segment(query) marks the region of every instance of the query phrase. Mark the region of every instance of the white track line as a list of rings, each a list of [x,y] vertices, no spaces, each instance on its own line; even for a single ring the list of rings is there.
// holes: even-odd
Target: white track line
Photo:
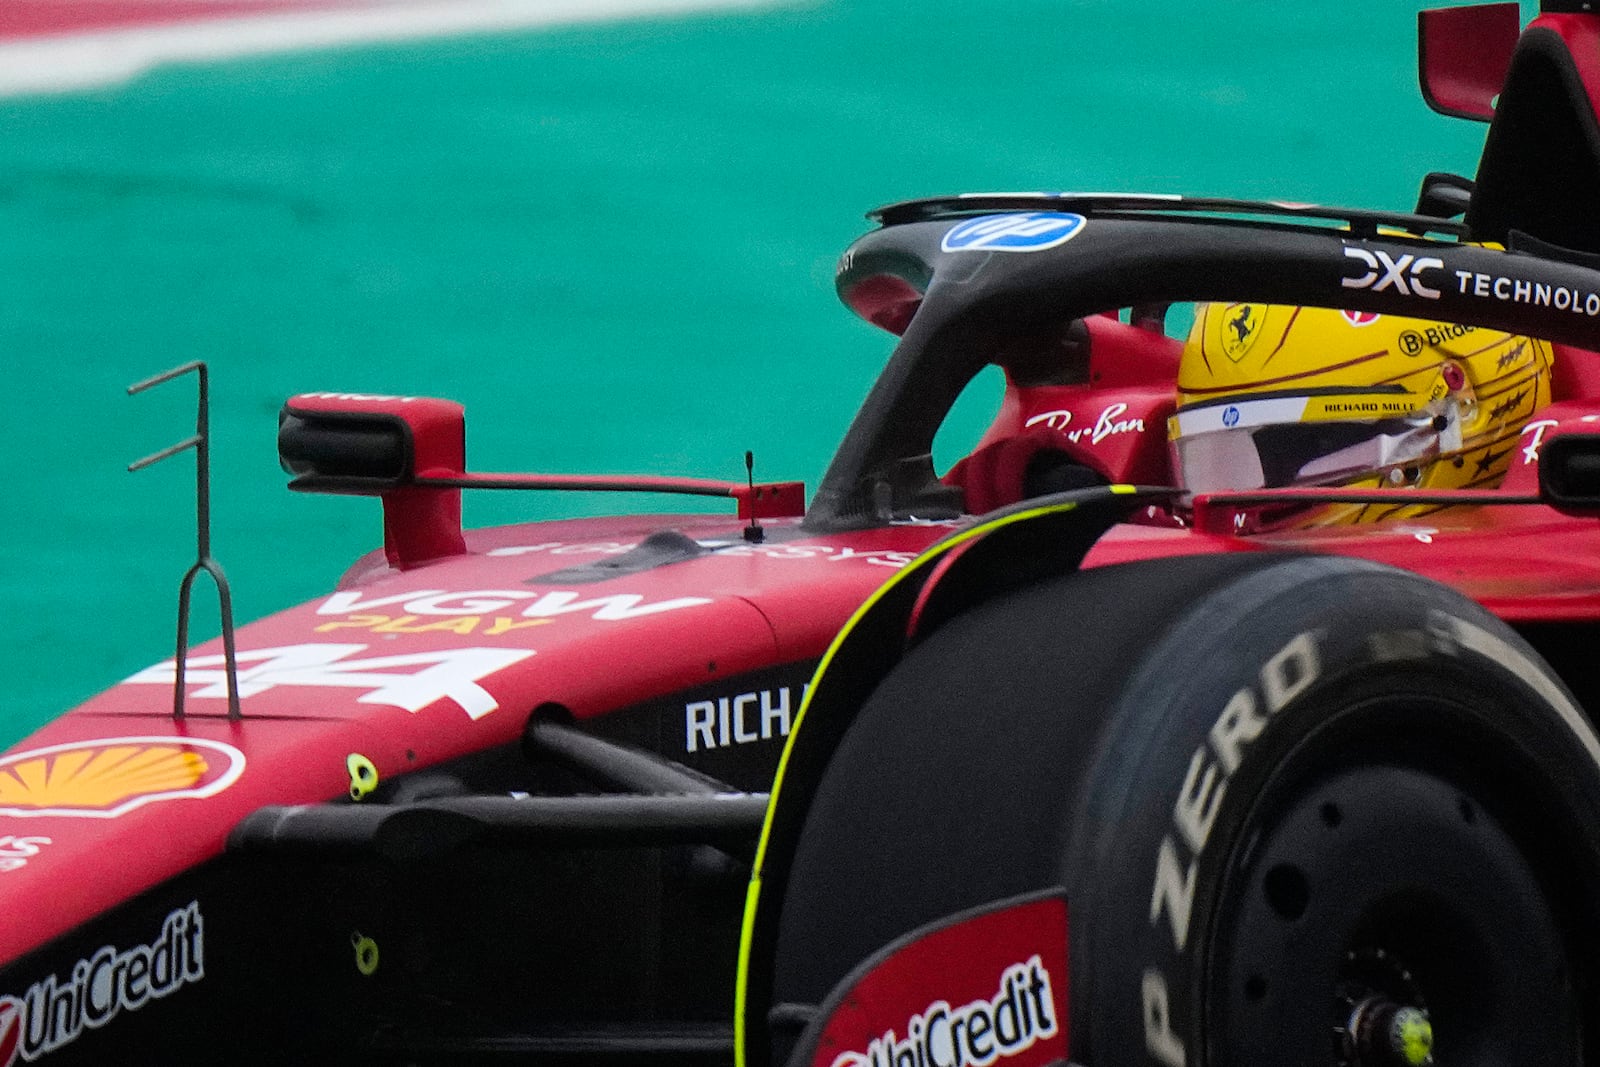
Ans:
[[[415,4],[389,4],[351,9],[260,14],[30,38],[0,43],[0,96],[60,93],[120,84],[165,63],[204,63],[277,53],[373,43],[391,43],[454,35],[503,32],[577,23],[771,6],[781,0],[434,0]]]

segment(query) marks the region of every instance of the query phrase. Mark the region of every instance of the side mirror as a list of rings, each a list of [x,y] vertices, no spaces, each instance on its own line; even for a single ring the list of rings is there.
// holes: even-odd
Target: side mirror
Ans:
[[[410,484],[419,474],[459,477],[465,464],[464,410],[459,404],[439,399],[312,392],[291,397],[280,412],[278,441],[280,464],[293,477],[289,487],[295,491],[376,495]]]
[[[1419,70],[1422,94],[1429,107],[1444,115],[1488,122],[1493,118],[1496,98],[1504,83],[1521,31],[1519,3],[1509,2],[1419,11]]]
[[[401,570],[465,551],[461,528],[460,489],[416,486],[418,477],[461,478],[465,465],[464,408],[453,402],[430,398],[314,393],[291,396],[280,412],[278,443],[280,464],[292,477],[289,488],[296,491],[381,496],[384,506],[385,553],[391,565]]]
[[[1561,433],[1546,440],[1539,452],[1539,495],[1544,502],[1563,512],[1590,515],[1600,514],[1600,433]]]

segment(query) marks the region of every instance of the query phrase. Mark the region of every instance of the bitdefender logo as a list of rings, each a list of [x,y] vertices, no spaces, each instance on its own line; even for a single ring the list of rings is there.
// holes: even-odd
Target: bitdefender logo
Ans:
[[[1056,1036],[1058,1029],[1049,974],[1038,954],[1026,961],[1005,968],[996,995],[955,1007],[944,1001],[933,1002],[907,1022],[903,1039],[892,1028],[869,1042],[865,1052],[846,1051],[835,1058],[831,1067],[898,1067],[904,1063],[918,1067],[982,1067],[1022,1053],[1040,1040]]]
[[[0,1067],[11,1067],[19,1058],[29,1064],[72,1043],[87,1029],[101,1029],[123,1011],[138,1011],[153,999],[163,998],[204,977],[203,922],[197,900],[168,914],[155,941],[121,950],[105,944],[86,959],[79,959],[64,978],[53,974],[31,985],[21,996],[0,996]]]

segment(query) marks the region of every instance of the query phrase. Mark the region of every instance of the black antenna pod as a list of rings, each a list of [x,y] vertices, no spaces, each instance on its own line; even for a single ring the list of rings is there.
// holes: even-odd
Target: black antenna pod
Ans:
[[[193,581],[202,569],[210,574],[218,588],[230,720],[242,718],[239,700],[233,619],[229,586],[220,564],[210,555],[209,420],[208,370],[204,361],[194,361],[128,386],[128,394],[133,395],[192,371],[198,372],[198,409],[195,435],[129,464],[129,472],[137,471],[191,448],[196,452],[197,559],[183,577],[180,588],[174,675],[174,719],[184,719],[189,609]]]
[[[753,476],[753,452],[748,450],[745,454],[745,462],[747,470],[747,480],[750,490],[750,496],[751,516],[749,525],[743,529],[743,537],[747,542],[758,543],[764,541],[764,529],[760,526],[756,513],[756,494]]]

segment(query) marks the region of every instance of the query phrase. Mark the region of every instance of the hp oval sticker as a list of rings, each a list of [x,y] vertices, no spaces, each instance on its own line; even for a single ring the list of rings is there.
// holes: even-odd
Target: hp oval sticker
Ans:
[[[970,250],[1024,252],[1041,251],[1059,246],[1078,234],[1085,225],[1085,217],[1074,213],[1056,212],[1030,212],[982,216],[962,222],[945,233],[941,247],[946,252]]]

